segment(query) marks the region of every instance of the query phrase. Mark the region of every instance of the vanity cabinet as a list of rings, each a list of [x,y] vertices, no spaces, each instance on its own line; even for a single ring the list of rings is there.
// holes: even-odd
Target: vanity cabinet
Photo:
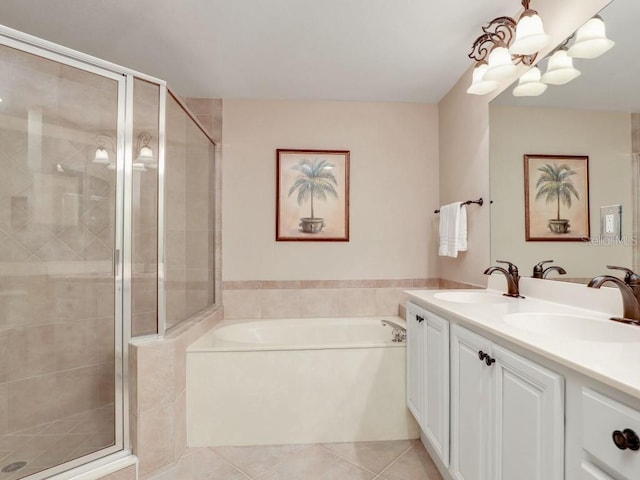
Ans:
[[[451,326],[451,463],[450,472],[455,479],[462,480],[562,480],[564,476],[564,382],[562,377],[458,325]]]
[[[629,480],[640,478],[640,412],[588,388],[584,388],[582,394],[582,445],[585,455],[581,467],[586,478],[600,480],[604,479]]]
[[[406,344],[407,360],[406,364],[407,380],[407,406],[422,429],[423,425],[424,395],[424,369],[425,357],[424,353],[425,349],[424,340],[424,315],[422,309],[408,302],[406,310],[407,346]]]
[[[446,467],[449,463],[449,321],[412,303],[407,303],[407,404],[437,455]]]

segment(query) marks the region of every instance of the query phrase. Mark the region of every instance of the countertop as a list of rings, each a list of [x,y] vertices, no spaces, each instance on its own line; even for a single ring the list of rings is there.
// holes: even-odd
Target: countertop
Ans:
[[[434,296],[443,292],[484,292],[500,295],[504,290],[413,290],[407,291],[411,301],[445,317],[452,317],[462,325],[474,326],[517,345],[635,397],[640,399],[640,342],[610,342],[579,340],[561,336],[535,333],[508,324],[502,319],[505,315],[515,313],[551,313],[584,316],[611,323],[610,314],[593,309],[587,309],[528,296],[522,299],[504,297],[507,302],[486,304],[470,303],[460,303],[439,299]],[[616,327],[632,329],[634,336],[640,327],[620,324],[615,324]],[[585,293],[578,289],[576,298]],[[611,295],[610,291],[602,295]],[[619,295],[616,288],[614,294]]]

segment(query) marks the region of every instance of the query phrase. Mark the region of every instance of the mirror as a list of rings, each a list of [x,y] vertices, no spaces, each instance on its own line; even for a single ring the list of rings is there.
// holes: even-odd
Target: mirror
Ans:
[[[599,57],[591,59],[574,59],[574,65],[582,74],[565,85],[550,85],[542,95],[533,97],[517,97],[512,94],[515,83],[490,103],[490,136],[491,224],[491,261],[508,260],[518,265],[521,275],[532,275],[533,266],[543,260],[555,260],[553,264],[562,266],[568,273],[560,278],[556,272],[549,272],[550,279],[584,282],[607,271],[606,265],[619,265],[637,269],[634,260],[637,244],[634,217],[639,214],[637,198],[634,192],[639,170],[637,165],[640,148],[640,32],[632,23],[640,16],[640,3],[635,0],[615,0],[599,13],[606,25],[607,37],[615,41],[615,46]],[[544,240],[526,241],[525,222],[525,155],[588,156],[588,195],[590,234],[589,240],[566,241],[571,235],[551,231],[549,223]],[[573,201],[569,204],[542,194],[535,198],[541,184],[536,180],[543,174],[535,164],[528,169],[533,178],[529,180],[529,211],[537,214],[544,210],[546,218],[555,217],[558,207],[562,212],[558,217],[567,217],[587,203],[571,192],[565,192]],[[614,213],[616,208],[604,212],[605,230],[615,231],[601,238],[601,207],[621,205],[621,217]],[[537,62],[543,74],[549,58]],[[621,225],[620,237],[615,235],[618,220]],[[577,173],[569,178],[579,181]],[[556,168],[562,161],[554,160]]]

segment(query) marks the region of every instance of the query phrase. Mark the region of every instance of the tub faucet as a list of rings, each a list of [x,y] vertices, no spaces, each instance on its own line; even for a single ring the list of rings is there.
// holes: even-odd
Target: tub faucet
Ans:
[[[603,275],[595,277],[589,282],[587,286],[593,288],[600,288],[605,282],[611,282],[617,286],[622,296],[623,306],[623,317],[611,317],[612,320],[640,326],[640,275],[636,274],[630,269],[623,267],[613,266],[607,265],[607,268],[612,269],[626,271],[624,281],[618,278],[610,275]]]
[[[406,339],[406,328],[392,321],[383,319],[381,322],[383,326],[388,326],[392,327],[393,342],[404,342]]]
[[[508,270],[501,267],[495,266],[487,268],[484,272],[485,275],[489,275],[497,271],[503,274],[507,281],[508,292],[502,295],[515,298],[524,298],[519,293],[519,274],[517,266],[510,262],[497,260],[497,263],[503,263],[508,264]]]
[[[559,275],[563,275],[567,273],[562,267],[558,266],[550,266],[543,270],[543,265],[546,263],[551,263],[555,260],[547,260],[540,262],[534,266],[533,271],[532,278],[537,278],[539,279],[546,278],[548,274],[552,271],[557,271]]]

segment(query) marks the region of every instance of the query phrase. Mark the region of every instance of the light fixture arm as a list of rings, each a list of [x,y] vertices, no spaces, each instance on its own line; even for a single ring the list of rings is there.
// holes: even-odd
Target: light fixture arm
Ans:
[[[98,148],[106,150],[107,145],[111,151],[116,152],[114,140],[109,135],[105,134],[97,134],[94,138],[95,143],[98,145]]]
[[[507,47],[512,43],[515,33],[517,23],[512,17],[502,16],[494,19],[485,26],[481,27],[484,33],[476,39],[472,46],[472,50],[467,56],[477,62],[486,61],[492,49],[496,47]],[[533,65],[538,54],[531,55],[512,55],[515,64],[521,63],[528,66]],[[523,0],[523,6],[526,1],[528,6],[528,0]]]
[[[147,132],[142,132],[138,135],[137,139],[137,143],[136,148],[138,153],[139,153],[142,147],[149,147],[149,143],[151,142],[152,138],[152,136]]]

